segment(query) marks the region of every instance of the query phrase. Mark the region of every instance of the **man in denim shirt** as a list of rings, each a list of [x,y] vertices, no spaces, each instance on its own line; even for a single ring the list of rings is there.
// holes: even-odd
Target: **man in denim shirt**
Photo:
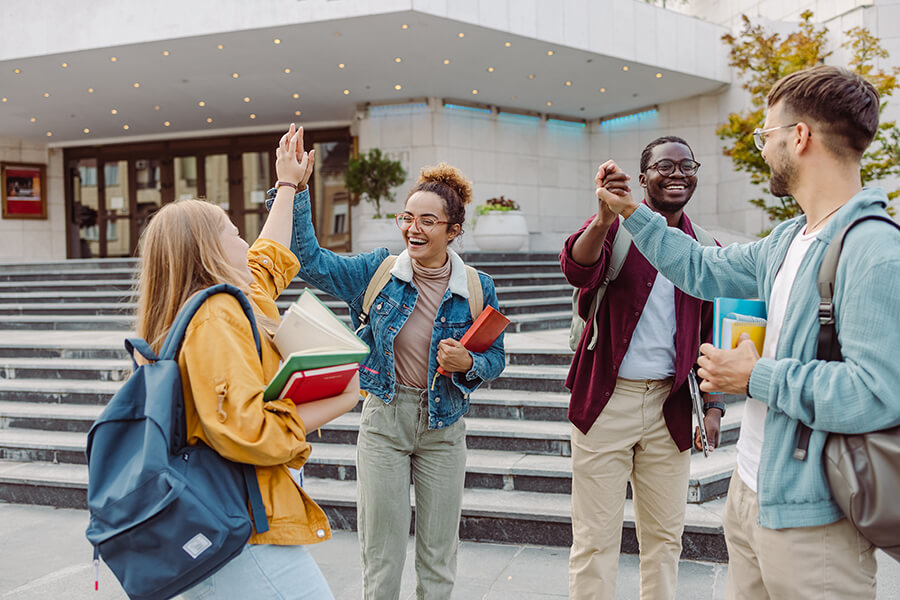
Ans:
[[[777,196],[793,196],[806,215],[779,224],[765,240],[721,249],[702,248],[632,200],[626,176],[611,160],[604,164],[604,189],[597,191],[613,212],[621,213],[638,249],[679,287],[705,298],[720,296],[765,299],[769,318],[762,358],[748,339],[731,351],[703,345],[699,372],[704,390],[749,394],[738,450],[738,466],[732,479],[723,518],[729,554],[727,598],[854,599],[875,598],[875,563],[872,545],[853,528],[832,498],[823,466],[823,449],[828,432],[857,434],[900,424],[900,332],[900,234],[891,226],[874,220],[863,223],[847,234],[836,276],[834,296],[838,336],[844,361],[832,362],[817,360],[817,273],[828,244],[846,225],[865,215],[886,215],[887,196],[881,189],[861,187],[860,159],[877,132],[880,104],[877,90],[860,76],[843,69],[822,65],[783,77],[770,91],[765,124],[753,136],[771,170],[771,192]],[[812,429],[806,460],[793,457],[801,423]]]

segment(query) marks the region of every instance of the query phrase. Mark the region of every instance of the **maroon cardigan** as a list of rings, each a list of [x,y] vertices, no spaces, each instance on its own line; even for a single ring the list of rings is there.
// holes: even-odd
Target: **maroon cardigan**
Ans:
[[[566,382],[571,394],[568,418],[579,430],[586,434],[607,404],[616,384],[617,373],[658,273],[632,244],[619,276],[610,283],[598,309],[598,340],[593,352],[586,349],[590,335],[583,336],[575,353]],[[675,287],[676,332],[675,337],[676,370],[673,387],[663,406],[663,412],[670,435],[681,452],[692,445],[692,406],[687,381],[688,372],[696,362],[701,333],[705,341],[711,340],[712,305],[686,294]],[[578,231],[567,239],[560,255],[562,272],[570,284],[581,289],[578,304],[578,313],[585,319],[594,294],[606,272],[619,221],[612,224],[604,242],[601,258],[591,266],[581,266],[572,259],[572,248],[578,237],[593,220],[592,215]],[[684,213],[678,228],[696,238],[689,219]],[[592,328],[588,322],[586,332]]]

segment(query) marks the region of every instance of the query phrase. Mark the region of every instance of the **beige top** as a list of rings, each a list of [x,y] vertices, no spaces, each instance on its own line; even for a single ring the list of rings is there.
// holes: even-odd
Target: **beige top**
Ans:
[[[436,268],[426,268],[412,258],[413,282],[419,293],[413,311],[395,338],[394,347],[397,382],[405,386],[427,389],[428,385],[428,363],[435,318],[442,299],[448,287],[451,271],[451,263],[448,259],[443,266]]]

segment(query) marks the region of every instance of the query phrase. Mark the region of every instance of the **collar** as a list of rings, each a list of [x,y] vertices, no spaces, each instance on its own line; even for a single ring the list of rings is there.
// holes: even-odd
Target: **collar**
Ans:
[[[452,249],[448,247],[447,250],[451,264],[451,272],[449,282],[449,290],[453,293],[462,297],[468,300],[469,295],[465,265],[460,256]],[[411,283],[413,275],[412,265],[408,250],[404,250],[399,255],[394,265],[390,271],[391,275],[407,283]]]

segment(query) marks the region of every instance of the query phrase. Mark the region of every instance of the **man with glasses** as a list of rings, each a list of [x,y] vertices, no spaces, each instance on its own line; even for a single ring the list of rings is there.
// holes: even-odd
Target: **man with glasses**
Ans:
[[[712,317],[709,304],[686,295],[658,272],[635,250],[629,252],[616,279],[610,283],[597,309],[597,344],[591,345],[593,325],[587,326],[576,351],[566,384],[571,391],[569,414],[572,428],[572,512],[573,540],[569,565],[570,599],[614,599],[627,484],[631,479],[636,531],[640,548],[641,598],[672,599],[675,594],[690,468],[692,405],[687,378],[699,352],[701,321],[708,327]],[[696,189],[699,165],[685,139],[669,136],[654,140],[642,151],[640,181],[647,207],[662,216],[668,224],[694,236],[695,229],[683,210]],[[566,241],[560,257],[562,270],[570,284],[580,289],[579,314],[585,316],[602,282],[607,277],[620,224],[615,214],[600,200],[597,213]],[[708,407],[705,421],[712,446],[716,445],[724,403]],[[600,186],[604,171],[599,171],[596,182]]]
[[[687,292],[707,298],[722,296],[765,299],[769,313],[762,358],[748,339],[731,351],[703,345],[699,364],[703,390],[748,394],[738,445],[737,467],[732,478],[723,517],[729,560],[726,599],[788,598],[826,600],[875,598],[876,563],[872,545],[853,528],[831,496],[825,473],[823,451],[828,432],[863,433],[900,425],[900,302],[900,234],[890,224],[870,219],[851,229],[844,239],[833,290],[836,328],[843,361],[817,360],[820,300],[816,279],[826,249],[850,223],[867,216],[886,217],[887,196],[880,188],[862,188],[859,162],[878,131],[880,100],[876,89],[859,75],[837,67],[821,65],[789,75],[776,83],[768,94],[765,123],[753,136],[771,170],[770,191],[777,196],[792,195],[805,214],[778,225],[766,239],[719,250],[702,248],[632,200],[627,177],[611,160],[602,166],[605,189],[598,192],[609,209],[628,218],[623,223],[646,258]],[[804,449],[803,425],[813,430]]]

